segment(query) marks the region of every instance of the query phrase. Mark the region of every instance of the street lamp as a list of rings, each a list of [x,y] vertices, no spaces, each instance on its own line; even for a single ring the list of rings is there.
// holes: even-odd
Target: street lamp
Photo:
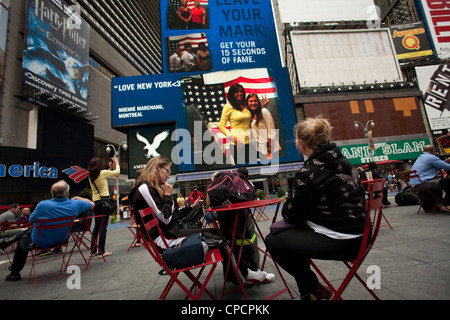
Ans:
[[[355,130],[358,130],[360,126],[362,127],[364,132],[365,136],[368,140],[369,149],[371,150],[371,159],[373,163],[373,153],[374,149],[373,145],[372,140],[371,130],[368,129],[369,125],[372,129],[375,127],[375,122],[372,120],[368,120],[365,126],[360,122],[359,121],[355,121],[353,122]]]
[[[106,153],[107,151],[108,155],[113,151],[114,151],[114,155],[117,159],[118,163],[120,163],[120,150],[121,148],[126,151],[128,147],[126,142],[121,142],[116,150],[115,146],[111,144],[107,144],[106,149]],[[120,196],[119,186],[118,179],[118,174],[116,177],[115,188],[116,192],[117,212],[120,216],[120,206],[119,202]]]

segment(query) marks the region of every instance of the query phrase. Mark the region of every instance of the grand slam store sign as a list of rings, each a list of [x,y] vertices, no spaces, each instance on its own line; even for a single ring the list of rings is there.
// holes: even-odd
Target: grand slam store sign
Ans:
[[[276,157],[278,162],[291,162],[300,160],[294,141],[292,128],[295,124],[295,115],[287,69],[282,67],[272,10],[271,1],[253,0],[229,0],[175,1],[161,1],[163,57],[164,74],[117,78],[112,78],[112,127],[128,133],[128,142],[130,155],[130,177],[134,177],[134,171],[144,165],[153,154],[162,154],[173,160],[172,172],[187,172],[225,168],[242,163],[231,154],[233,143],[226,134],[231,130],[231,122],[224,118],[224,106],[229,102],[228,91],[239,84],[243,87],[246,95],[252,93],[257,95],[261,103],[266,102],[265,119],[270,119],[268,134],[273,142],[269,149],[263,148],[254,161],[246,160],[245,165],[261,165],[261,157],[270,159]]]

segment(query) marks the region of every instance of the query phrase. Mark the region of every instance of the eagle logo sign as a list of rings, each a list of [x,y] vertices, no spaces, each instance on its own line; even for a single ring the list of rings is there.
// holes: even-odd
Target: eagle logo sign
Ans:
[[[142,150],[147,150],[146,158],[150,158],[156,156],[160,156],[160,154],[156,151],[159,147],[162,141],[164,141],[169,135],[169,131],[168,130],[164,131],[163,131],[155,136],[152,143],[150,144],[148,140],[143,136],[139,134],[139,130],[136,134],[136,136],[137,140],[145,144],[145,145]]]

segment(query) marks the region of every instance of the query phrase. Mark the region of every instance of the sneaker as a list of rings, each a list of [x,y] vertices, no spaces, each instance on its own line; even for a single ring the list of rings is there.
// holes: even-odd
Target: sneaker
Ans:
[[[275,277],[276,276],[272,273],[268,273],[267,272],[266,277],[263,281],[263,283],[268,283],[272,281]]]
[[[21,278],[20,274],[15,275],[11,273],[5,278],[5,281],[17,281],[21,280]]]
[[[40,256],[39,257],[51,254],[53,252],[50,250],[41,250],[43,251],[39,251],[36,255],[36,256]]]
[[[0,244],[0,249],[3,250],[4,250],[10,245],[8,241],[2,241]]]
[[[248,270],[248,274],[246,280],[246,282],[254,284],[260,284],[266,279],[267,275],[267,273],[263,271],[257,270],[259,271],[253,271],[249,269]]]
[[[440,209],[441,211],[448,212],[450,213],[450,206],[442,206]]]

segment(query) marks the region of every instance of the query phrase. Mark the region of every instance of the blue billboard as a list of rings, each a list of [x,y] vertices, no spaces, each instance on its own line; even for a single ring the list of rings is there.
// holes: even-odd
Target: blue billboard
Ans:
[[[128,133],[128,145],[136,146],[129,151],[130,160],[133,164],[128,175],[133,178],[135,169],[142,167],[150,157],[149,148],[172,159],[172,173],[223,169],[242,165],[255,166],[292,162],[301,160],[295,145],[293,130],[296,119],[287,69],[282,66],[272,11],[271,2],[254,0],[242,1],[219,0],[187,1],[161,1],[163,62],[164,74],[112,78],[112,127]]]
[[[164,72],[174,72],[170,67],[170,57],[176,54],[176,48],[180,47],[183,51],[189,43],[201,66],[203,59],[208,61],[208,66],[199,69],[204,71],[231,70],[235,69],[248,68],[270,67],[274,68],[281,67],[280,53],[272,9],[271,1],[263,0],[247,0],[243,1],[221,0],[205,0],[195,1],[167,0],[161,2]],[[195,53],[199,52],[200,57]]]

